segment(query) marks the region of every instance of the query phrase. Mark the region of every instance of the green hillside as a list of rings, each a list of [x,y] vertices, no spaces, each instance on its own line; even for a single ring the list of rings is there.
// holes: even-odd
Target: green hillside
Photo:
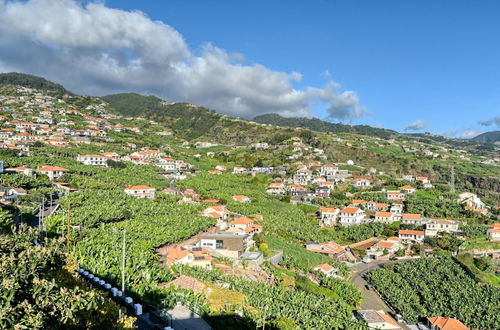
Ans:
[[[500,131],[492,131],[490,132],[486,132],[479,135],[471,139],[473,141],[483,143],[489,143],[491,144],[496,142],[500,142]]]
[[[50,81],[44,78],[28,74],[12,72],[10,73],[0,73],[0,85],[16,85],[25,87],[38,89],[55,92],[63,94],[72,94],[61,85]]]
[[[266,114],[255,117],[253,120],[258,123],[269,124],[277,126],[294,127],[301,127],[316,131],[322,132],[351,133],[363,135],[375,136],[383,138],[388,138],[394,135],[398,135],[399,133],[395,131],[386,129],[376,128],[366,125],[348,125],[337,123],[332,123],[321,120],[317,118],[292,117],[290,118],[283,117],[277,114],[271,113],[273,114]]]

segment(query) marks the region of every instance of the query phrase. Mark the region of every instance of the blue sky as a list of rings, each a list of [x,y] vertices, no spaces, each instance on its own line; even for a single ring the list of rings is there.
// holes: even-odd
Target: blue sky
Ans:
[[[179,53],[188,53],[187,66],[194,66],[192,58],[205,59],[214,54],[216,59],[235,53],[245,56],[231,58],[219,69],[225,71],[227,81],[240,66],[248,66],[253,73],[257,63],[273,72],[260,72],[264,80],[275,72],[300,72],[302,79],[297,81],[290,77],[280,77],[271,87],[267,96],[254,104],[248,98],[252,83],[242,91],[234,90],[227,96],[218,89],[190,92],[211,77],[193,81],[200,71],[190,68],[188,81],[178,91],[162,78],[156,86],[144,84],[127,84],[88,72],[81,74],[78,86],[106,81],[100,88],[111,91],[130,89],[140,92],[149,92],[176,101],[191,98],[194,103],[203,103],[231,114],[231,107],[242,108],[233,114],[248,117],[264,108],[281,110],[289,105],[293,110],[281,112],[286,115],[302,115],[306,113],[331,120],[379,126],[403,131],[410,125],[417,132],[429,131],[459,137],[468,137],[484,131],[497,130],[500,123],[500,1],[369,1],[175,1],[114,1],[98,2],[102,6],[128,12],[137,10],[146,14],[147,18],[170,26],[185,43]],[[31,0],[36,11],[67,0]],[[156,28],[135,30],[133,26],[125,28],[131,33],[144,33],[144,39],[157,34]],[[86,0],[81,7],[82,15],[93,16],[99,11],[85,8]],[[278,104],[270,103],[275,87],[281,94],[276,97],[284,101]],[[42,67],[33,66],[19,69],[44,74]],[[58,46],[75,51],[74,39]],[[95,47],[85,49],[89,53],[94,51],[102,57],[104,51]],[[20,64],[4,61],[4,67],[17,68]],[[290,92],[281,84],[287,80],[294,87]],[[333,81],[341,85],[332,90],[325,87]],[[20,27],[24,37],[33,38],[25,27]],[[223,52],[206,50],[207,42]],[[37,44],[53,40],[37,36]],[[244,84],[242,80],[234,80],[228,86]],[[59,74],[53,78],[65,83],[65,78]],[[139,48],[134,51],[121,49],[126,54],[135,54]],[[258,95],[268,92],[259,87]],[[229,69],[232,60],[239,63]],[[141,42],[135,39],[124,44]],[[73,22],[60,22],[69,25]]]
[[[500,1],[494,1],[233,1],[183,1],[106,1],[112,7],[143,10],[152,18],[166,22],[182,33],[190,47],[195,49],[205,42],[210,42],[230,52],[240,52],[250,61],[260,63],[279,71],[297,71],[303,74],[302,84],[317,85],[325,82],[323,73],[327,70],[343,87],[357,92],[362,103],[372,114],[354,121],[355,123],[382,124],[386,127],[402,130],[412,121],[422,120],[428,123],[428,130],[435,132],[474,130],[481,131],[489,129],[476,123],[500,115]],[[321,117],[326,115],[318,108],[314,114]]]

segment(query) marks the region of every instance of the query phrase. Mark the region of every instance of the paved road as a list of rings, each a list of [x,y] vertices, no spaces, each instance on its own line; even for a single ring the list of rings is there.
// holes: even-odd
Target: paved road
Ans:
[[[41,217],[46,218],[55,210],[58,205],[58,198],[54,198],[53,200],[52,198],[52,204],[50,204],[50,201],[46,201],[45,205],[44,205],[43,209],[39,209],[39,210],[35,215],[35,216],[25,221],[28,225],[32,227],[36,227],[39,225],[40,219]]]
[[[364,298],[363,304],[360,307],[365,310],[367,309],[380,310],[393,314],[392,310],[388,307],[375,290],[371,289],[367,289],[368,284],[363,277],[367,273],[371,271],[376,269],[381,268],[386,264],[395,262],[399,261],[377,260],[367,264],[363,263],[359,263],[351,267],[352,271],[352,275],[350,281],[361,290]],[[407,325],[403,323],[399,323],[402,328],[406,330],[410,329]]]

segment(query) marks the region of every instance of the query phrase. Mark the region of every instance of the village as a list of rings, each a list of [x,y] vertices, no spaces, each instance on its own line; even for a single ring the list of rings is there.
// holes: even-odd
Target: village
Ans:
[[[347,228],[373,224],[383,224],[388,231],[383,234],[347,244],[340,244],[332,240],[303,242],[301,247],[310,252],[331,258],[332,262],[315,264],[305,273],[308,279],[319,285],[319,276],[350,280],[335,264],[341,264],[353,269],[364,264],[400,261],[439,256],[445,249],[439,246],[439,238],[467,241],[467,236],[463,229],[468,220],[455,217],[435,217],[409,211],[407,201],[420,192],[435,191],[435,184],[430,176],[415,171],[394,178],[374,167],[366,168],[352,161],[334,162],[327,157],[323,148],[309,146],[300,136],[293,136],[279,145],[262,142],[250,144],[249,150],[280,152],[286,150],[286,160],[276,166],[259,164],[249,167],[242,164],[225,164],[217,158],[248,147],[232,146],[230,151],[206,151],[202,149],[218,147],[219,143],[203,141],[192,143],[182,142],[179,150],[165,144],[161,148],[139,147],[133,142],[128,142],[115,151],[106,151],[108,144],[113,144],[115,134],[145,134],[139,127],[120,124],[124,121],[138,120],[159,126],[156,122],[110,114],[105,103],[86,106],[86,112],[69,109],[61,98],[55,98],[25,87],[17,87],[15,96],[0,96],[1,113],[0,148],[14,151],[19,158],[18,166],[5,166],[0,158],[0,172],[2,176],[19,175],[34,179],[47,177],[58,198],[66,195],[79,194],[79,189],[61,180],[78,171],[65,164],[108,169],[131,165],[138,172],[144,166],[154,166],[167,187],[157,189],[146,182],[117,187],[125,196],[154,201],[170,196],[175,197],[178,204],[193,205],[199,209],[196,215],[212,219],[213,226],[186,240],[159,247],[156,252],[166,267],[177,265],[198,267],[212,271],[220,261],[230,266],[224,270],[233,275],[238,268],[242,277],[249,276],[276,284],[274,277],[266,273],[267,265],[277,268],[286,256],[285,250],[265,248],[266,218],[261,214],[247,214],[233,210],[230,205],[253,205],[252,197],[243,193],[232,195],[230,202],[199,192],[193,187],[179,188],[177,183],[202,175],[215,177],[223,175],[254,178],[269,176],[271,181],[263,189],[270,198],[296,206],[311,207],[308,213],[315,222],[318,232],[350,230]],[[474,192],[462,191],[453,201],[467,216],[482,219],[480,226],[490,242],[500,242],[500,222],[495,222],[493,205],[487,205]],[[34,155],[36,148],[46,146],[63,150],[87,146],[101,148],[99,153],[68,154],[68,160],[30,166],[21,160]],[[401,315],[391,317],[388,312],[368,309],[358,311],[357,316],[371,327],[387,329],[403,329]],[[0,201],[4,206],[23,205],[31,189],[0,184]],[[457,319],[428,315],[428,329],[448,329],[445,324],[461,324],[455,329],[468,329]],[[420,150],[403,146],[404,152],[421,152],[427,157],[450,157],[428,151],[425,146]],[[209,159],[212,167],[201,169],[187,159]],[[483,254],[497,265],[500,261],[500,251],[494,250]],[[158,130],[154,133],[157,138],[176,137],[170,130]],[[460,253],[459,246],[447,252],[454,256]],[[340,191],[341,200],[331,198]],[[189,285],[179,284],[182,289],[189,289]],[[467,158],[458,151],[460,159]],[[496,164],[499,159],[489,160]],[[390,146],[397,141],[389,141]]]

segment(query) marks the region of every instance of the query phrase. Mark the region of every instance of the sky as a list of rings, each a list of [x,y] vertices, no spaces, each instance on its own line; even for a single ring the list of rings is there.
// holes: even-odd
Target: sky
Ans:
[[[500,1],[440,0],[393,0],[297,1],[257,0],[253,1],[201,0],[136,1],[130,0],[97,1],[45,0],[13,1],[0,0],[0,72],[17,71],[40,75],[62,84],[72,91],[89,95],[100,95],[119,92],[134,92],[156,95],[172,102],[186,101],[214,109],[221,113],[250,118],[261,114],[274,112],[287,116],[315,116],[329,121],[388,128],[403,132],[431,132],[451,137],[468,138],[485,131],[498,130],[500,123]]]

